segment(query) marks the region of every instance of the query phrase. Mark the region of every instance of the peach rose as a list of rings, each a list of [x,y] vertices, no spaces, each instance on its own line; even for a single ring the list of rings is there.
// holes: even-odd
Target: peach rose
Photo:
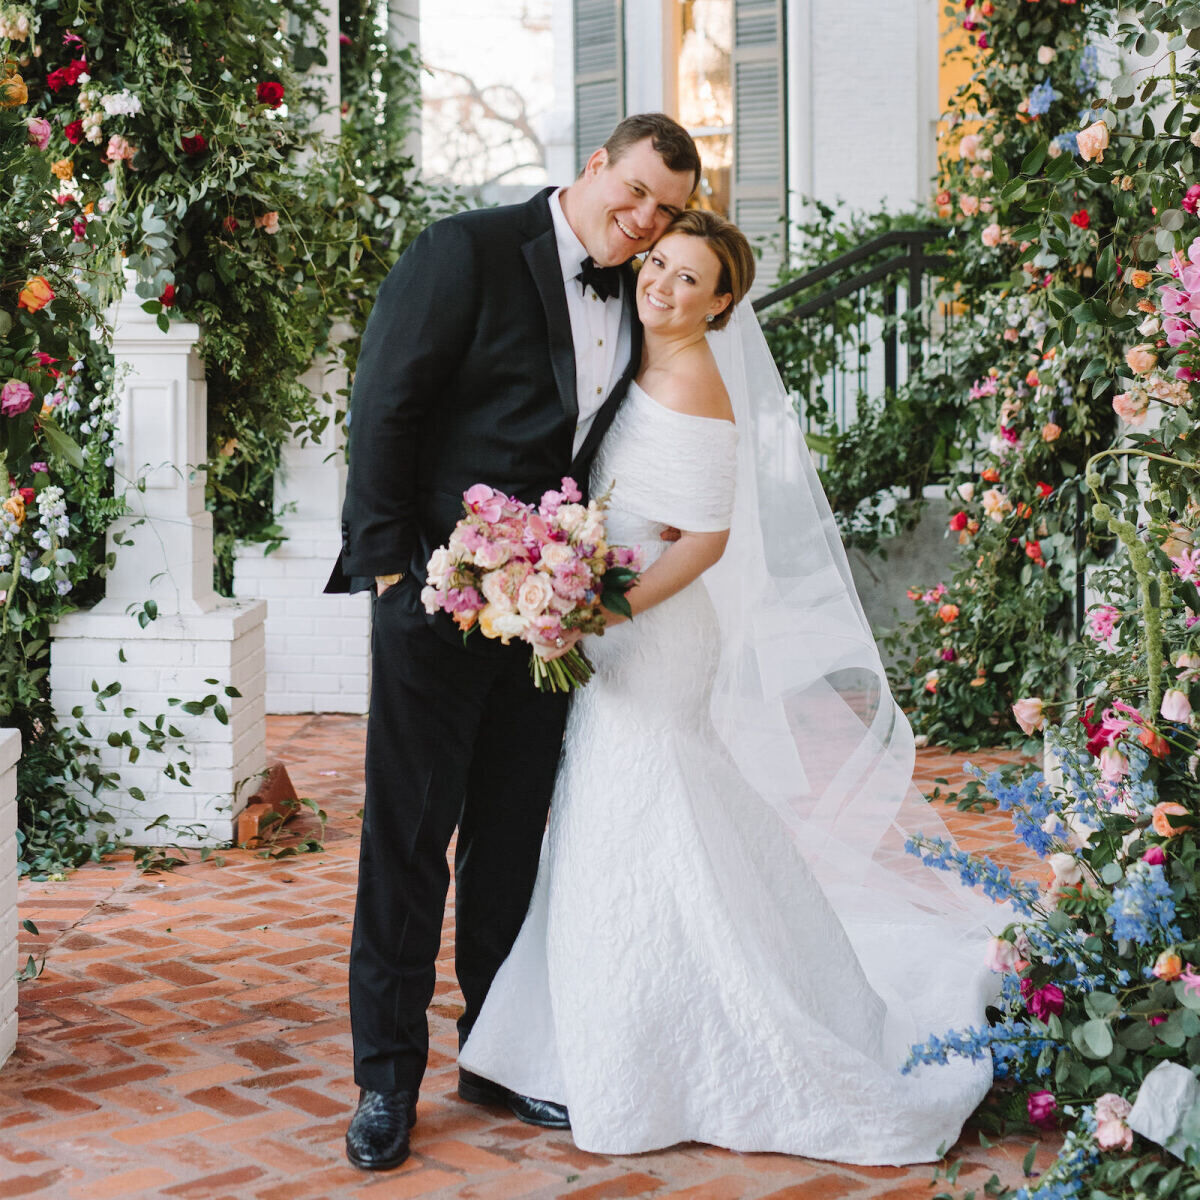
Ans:
[[[14,493],[8,497],[0,508],[9,513],[14,519],[16,524],[19,526],[23,525],[25,518],[25,504],[23,498],[18,494]]]
[[[1001,226],[997,223],[993,222],[984,228],[981,233],[981,241],[985,246],[993,248],[1000,244],[1003,234]]]
[[[983,493],[982,502],[985,514],[995,523],[1002,522],[1006,514],[1012,511],[1011,501],[998,488],[990,488]]]
[[[1144,424],[1148,414],[1148,396],[1139,390],[1131,392],[1125,392],[1115,395],[1112,402],[1113,409],[1122,420],[1127,424],[1134,427]]]
[[[532,573],[522,583],[517,596],[517,610],[522,616],[531,619],[541,614],[546,608],[553,594],[553,588],[544,574]]]
[[[0,107],[7,108],[14,108],[26,103],[28,99],[28,90],[22,77],[15,73],[0,80]]]
[[[975,160],[979,151],[981,139],[979,133],[972,133],[964,136],[959,143],[958,152],[960,159],[969,160]]]
[[[1152,969],[1154,975],[1161,980],[1170,982],[1176,979],[1181,973],[1183,969],[1183,964],[1180,956],[1172,951],[1163,951],[1158,957]]]
[[[1094,158],[1098,163],[1103,161],[1103,151],[1109,146],[1109,131],[1107,125],[1104,121],[1098,121],[1077,134],[1077,145],[1080,156],[1088,162]]]
[[[1052,422],[1048,422],[1042,427],[1041,434],[1042,440],[1047,443],[1051,443],[1057,440],[1060,436],[1062,432],[1062,427]]]
[[[949,624],[956,620],[960,612],[958,606],[951,604],[943,604],[938,608],[937,613],[938,617],[945,623]]]
[[[1156,368],[1158,360],[1153,343],[1143,343],[1129,348],[1125,353],[1125,361],[1133,372],[1137,374],[1147,374]]]
[[[963,194],[960,198],[960,207],[964,215],[969,216],[973,216],[977,214],[979,210],[979,199],[973,195],[967,194]]]
[[[72,180],[74,172],[72,159],[60,159],[51,164],[50,170],[56,177],[65,182]]]
[[[1181,805],[1171,802],[1161,802],[1153,808],[1151,823],[1154,832],[1162,837],[1169,838],[1177,835],[1182,832],[1186,825],[1182,823],[1172,821],[1172,817],[1189,817],[1189,811]]]

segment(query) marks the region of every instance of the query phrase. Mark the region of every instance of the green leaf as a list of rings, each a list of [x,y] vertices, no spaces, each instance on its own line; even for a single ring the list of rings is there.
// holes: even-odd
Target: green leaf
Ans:
[[[1113,1041],[1111,1028],[1107,1020],[1093,1019],[1076,1028],[1072,1034],[1072,1042],[1088,1057],[1099,1059],[1106,1058],[1113,1050]]]
[[[1024,158],[1021,165],[1021,175],[1035,175],[1047,158],[1049,144],[1047,140],[1043,140],[1033,147]]]
[[[1183,211],[1175,208],[1168,208],[1158,213],[1158,220],[1161,227],[1166,230],[1175,231],[1183,228],[1186,219]]]
[[[1132,97],[1136,86],[1136,82],[1131,75],[1121,74],[1116,77],[1112,82],[1111,87],[1111,95],[1117,98]]]
[[[1122,879],[1124,874],[1123,870],[1119,864],[1115,862],[1110,862],[1105,864],[1101,871],[1101,878],[1103,882],[1111,886],[1117,883]]]
[[[84,459],[81,450],[75,441],[59,427],[54,418],[50,416],[43,416],[38,418],[41,434],[45,439],[52,453],[77,469],[83,469]]]

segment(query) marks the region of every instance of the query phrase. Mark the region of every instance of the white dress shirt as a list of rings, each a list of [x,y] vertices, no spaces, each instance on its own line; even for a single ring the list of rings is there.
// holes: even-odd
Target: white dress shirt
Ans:
[[[603,300],[576,278],[587,251],[567,221],[560,200],[563,188],[558,190],[549,201],[562,273],[575,352],[578,419],[572,453],[577,453],[586,437],[594,417],[621,375],[628,360],[631,346],[630,322],[624,315],[624,304],[620,296]]]

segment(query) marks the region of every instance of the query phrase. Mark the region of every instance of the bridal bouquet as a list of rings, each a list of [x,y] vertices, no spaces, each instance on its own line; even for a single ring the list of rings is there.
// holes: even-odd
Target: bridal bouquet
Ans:
[[[595,669],[577,646],[561,657],[547,660],[568,630],[603,634],[603,607],[630,616],[626,593],[637,580],[641,564],[638,549],[607,545],[605,523],[608,494],[584,506],[575,480],[564,477],[559,491],[546,491],[538,505],[528,504],[478,483],[463,493],[465,514],[453,530],[447,545],[434,550],[427,567],[427,585],[420,596],[428,613],[447,612],[467,637],[477,626],[485,636],[508,644],[514,637],[532,646],[531,675],[542,691],[564,691],[586,684]]]

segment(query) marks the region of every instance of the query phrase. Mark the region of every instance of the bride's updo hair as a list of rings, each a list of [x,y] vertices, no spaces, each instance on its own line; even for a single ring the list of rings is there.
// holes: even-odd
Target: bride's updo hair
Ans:
[[[720,329],[728,322],[736,305],[744,298],[754,281],[756,265],[754,255],[748,240],[736,225],[715,213],[700,209],[689,209],[679,214],[662,235],[683,234],[704,240],[720,262],[720,273],[716,288],[717,295],[732,294],[732,302],[707,326],[712,330]]]

